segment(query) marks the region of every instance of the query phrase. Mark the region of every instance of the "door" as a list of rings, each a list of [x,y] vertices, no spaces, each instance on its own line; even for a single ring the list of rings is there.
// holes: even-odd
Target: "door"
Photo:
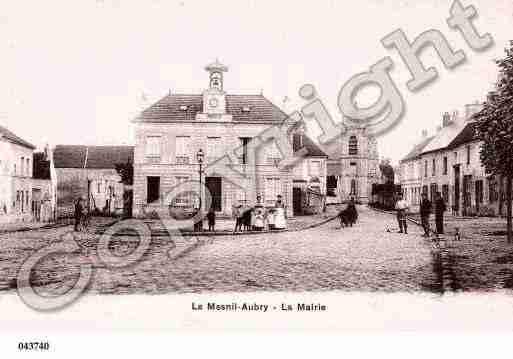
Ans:
[[[294,215],[297,215],[302,213],[302,192],[301,188],[293,188],[293,211]]]
[[[455,166],[454,167],[454,201],[453,206],[455,211],[457,212],[459,211],[460,195],[460,169],[459,165]]]
[[[205,177],[205,184],[209,191],[211,195],[211,207],[216,211],[222,211],[222,177]]]
[[[477,180],[475,183],[475,193],[476,211],[478,211],[479,213],[480,206],[483,202],[483,181],[481,180]]]

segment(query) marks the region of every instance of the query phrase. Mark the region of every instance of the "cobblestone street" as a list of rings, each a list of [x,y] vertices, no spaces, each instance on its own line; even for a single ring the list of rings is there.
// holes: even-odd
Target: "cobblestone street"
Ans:
[[[420,229],[412,225],[408,235],[398,234],[393,216],[376,212],[362,206],[358,223],[354,227],[341,229],[337,221],[332,221],[315,228],[303,231],[256,235],[200,237],[194,246],[174,259],[170,259],[169,252],[173,252],[173,243],[166,237],[153,237],[151,248],[139,263],[120,269],[110,269],[99,263],[95,251],[97,236],[81,233],[77,240],[83,249],[80,255],[52,256],[40,263],[34,270],[33,281],[44,292],[58,293],[64,290],[76,280],[79,263],[93,262],[98,270],[90,287],[93,293],[148,293],[224,291],[321,291],[334,289],[368,291],[409,291],[430,290],[436,286],[436,276],[433,270],[430,244],[420,237]],[[37,248],[56,239],[69,228],[55,230],[35,231],[1,236],[4,250],[0,262],[2,274],[1,289],[12,289],[15,285],[16,271],[32,248]],[[114,243],[116,254],[123,255],[138,243],[137,237],[117,237]]]

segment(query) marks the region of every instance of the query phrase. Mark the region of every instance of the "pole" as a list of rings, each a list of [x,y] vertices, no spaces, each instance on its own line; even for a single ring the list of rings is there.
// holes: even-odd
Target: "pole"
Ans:
[[[199,176],[200,180],[199,197],[199,208],[200,220],[198,224],[198,227],[201,232],[203,229],[203,225],[202,206],[202,164],[200,161],[199,166]]]

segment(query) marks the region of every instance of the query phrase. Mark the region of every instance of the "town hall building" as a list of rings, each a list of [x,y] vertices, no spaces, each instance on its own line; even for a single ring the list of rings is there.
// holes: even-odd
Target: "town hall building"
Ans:
[[[254,156],[250,154],[252,141],[273,126],[289,126],[286,114],[262,95],[248,95],[228,94],[224,89],[224,75],[229,68],[217,61],[205,67],[209,75],[209,87],[200,94],[169,94],[145,110],[135,120],[134,181],[133,216],[141,217],[160,210],[165,211],[172,207],[191,206],[191,196],[182,195],[170,199],[167,194],[182,182],[201,180],[211,194],[211,207],[220,215],[231,215],[234,206],[255,204],[259,195],[264,206],[273,206],[279,194],[283,197],[288,215],[292,217],[293,170],[279,165],[280,159],[293,157],[292,145],[289,153],[285,153],[272,141],[266,142]],[[230,157],[228,175],[223,175],[216,163],[228,154],[233,154],[235,149],[236,155]],[[200,161],[202,171],[200,179]]]

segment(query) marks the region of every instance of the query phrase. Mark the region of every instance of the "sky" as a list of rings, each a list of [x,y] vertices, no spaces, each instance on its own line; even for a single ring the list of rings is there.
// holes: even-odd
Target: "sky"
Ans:
[[[495,45],[483,52],[474,52],[457,31],[450,29],[446,23],[452,1],[433,0],[413,1],[398,0],[318,1],[168,1],[150,0],[142,1],[77,0],[72,1],[4,1],[0,19],[0,123],[40,148],[47,144],[133,144],[133,120],[139,111],[169,93],[200,93],[209,84],[204,66],[217,58],[230,68],[225,77],[225,90],[229,93],[262,93],[277,105],[290,112],[306,104],[298,95],[299,88],[306,83],[313,84],[334,119],[339,122],[342,116],[337,107],[337,96],[344,83],[355,74],[363,72],[387,55],[395,62],[391,75],[405,102],[406,112],[399,126],[378,140],[380,155],[398,162],[420,138],[423,128],[434,134],[444,111],[464,110],[464,104],[483,100],[497,77],[497,68],[493,60],[504,56],[503,49],[513,37],[513,2],[509,0],[463,0],[463,6],[474,5],[479,15],[472,21],[480,34],[491,33]],[[412,94],[405,85],[411,76],[396,51],[383,48],[379,40],[400,27],[411,41],[425,30],[437,29],[445,35],[454,50],[464,50],[467,62],[451,70],[446,70],[433,49],[426,49],[421,57],[426,66],[436,66],[439,75],[436,81]],[[369,88],[359,98],[362,104],[372,104],[380,92]],[[309,132],[316,138],[316,128],[310,125]]]

